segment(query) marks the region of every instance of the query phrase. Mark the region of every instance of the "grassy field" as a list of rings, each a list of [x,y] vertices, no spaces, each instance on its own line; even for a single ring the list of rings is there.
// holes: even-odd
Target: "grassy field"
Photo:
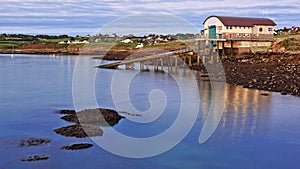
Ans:
[[[11,40],[3,40],[1,41],[0,42],[0,49],[13,49],[13,48],[15,49],[23,46],[27,44],[32,44],[32,42],[31,41],[27,41]]]
[[[24,46],[24,45],[37,44],[56,44],[61,41],[67,41],[71,39],[69,38],[51,39],[43,40],[37,40],[33,41],[27,40],[23,40],[19,38],[10,38],[8,39],[0,40],[0,49],[18,49]]]
[[[42,41],[42,42],[49,43],[57,43],[63,41],[65,42],[71,39],[69,38],[62,38],[60,39],[50,39]]]

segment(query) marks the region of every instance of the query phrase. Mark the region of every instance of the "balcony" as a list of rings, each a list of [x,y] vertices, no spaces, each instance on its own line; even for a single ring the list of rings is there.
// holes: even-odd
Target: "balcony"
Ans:
[[[201,36],[200,39],[213,40],[225,41],[228,40],[238,40],[255,41],[271,41],[271,42],[275,41],[275,40],[272,34],[256,34],[238,33],[225,33],[221,34],[217,34],[217,37],[209,37]]]

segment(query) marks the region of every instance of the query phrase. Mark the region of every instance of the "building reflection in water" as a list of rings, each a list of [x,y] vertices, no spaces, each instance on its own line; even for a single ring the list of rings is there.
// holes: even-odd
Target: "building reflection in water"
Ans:
[[[260,123],[265,123],[262,119],[267,120],[266,116],[268,116],[270,111],[270,102],[272,97],[270,92],[270,96],[261,96],[262,91],[256,90],[246,89],[239,86],[226,85],[225,91],[216,91],[219,92],[224,93],[226,99],[225,102],[224,113],[216,132],[220,133],[221,137],[230,137],[232,138],[241,137],[245,135],[255,135],[264,132],[264,128],[260,127]],[[211,83],[202,79],[198,79],[198,82],[201,100],[202,125],[207,117],[211,102],[212,95]]]

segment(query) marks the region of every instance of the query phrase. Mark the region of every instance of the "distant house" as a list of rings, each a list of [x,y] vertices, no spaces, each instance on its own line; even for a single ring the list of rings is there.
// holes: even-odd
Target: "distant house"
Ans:
[[[77,40],[73,41],[68,40],[67,42],[61,41],[62,42],[58,42],[58,44],[83,44],[90,43],[86,40],[82,41]]]
[[[128,44],[126,43],[132,43],[134,42],[130,39],[125,39],[120,42],[124,43]]]
[[[300,34],[300,27],[298,27],[292,26],[291,28],[287,28],[285,27],[282,29],[280,29],[276,30],[276,34],[279,35],[285,35],[296,34]]]
[[[135,48],[139,49],[137,48],[143,48],[144,47],[143,43],[138,44]]]
[[[210,16],[204,21],[203,26],[204,24],[204,29],[203,33],[205,38],[208,39],[214,40],[214,44],[218,48],[219,52],[234,53],[238,53],[254,51],[266,51],[271,46],[274,41],[274,28],[276,23],[270,19],[264,18],[258,18],[238,17],[216,16]]]
[[[58,44],[65,44],[67,43],[63,41],[59,41],[61,42],[58,42]]]

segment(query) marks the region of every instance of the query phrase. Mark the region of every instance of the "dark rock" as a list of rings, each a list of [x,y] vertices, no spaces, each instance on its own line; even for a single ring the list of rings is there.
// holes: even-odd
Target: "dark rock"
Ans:
[[[142,70],[140,71],[142,72],[150,72],[150,69],[144,69]]]
[[[105,109],[100,108],[96,109],[93,109],[83,110],[77,113],[73,114],[69,114],[65,116],[64,115],[61,119],[71,122],[77,123],[92,124],[96,125],[101,126],[111,125],[112,126],[116,124],[124,117],[119,115],[116,111],[108,109]]]
[[[74,110],[62,110],[58,113],[63,114],[76,114],[76,111]]]
[[[156,73],[165,73],[165,71],[163,70],[158,69],[158,70],[153,71]]]
[[[89,148],[93,146],[93,144],[85,143],[79,143],[81,144],[76,144],[68,145],[61,147],[61,149],[66,150],[78,150],[85,149]]]
[[[139,114],[134,114],[126,112],[121,112],[119,113],[131,116],[143,116]]]
[[[37,146],[46,145],[51,142],[51,140],[44,138],[29,138],[27,139],[23,139],[21,140],[19,145],[22,147],[35,146]]]
[[[65,136],[70,137],[83,138],[87,137],[102,136],[103,134],[103,130],[96,126],[87,124],[74,124],[76,125],[71,125],[66,127],[62,127],[54,130],[56,133]]]
[[[24,162],[27,161],[37,161],[44,160],[48,160],[50,157],[46,155],[35,155],[33,156],[29,156],[25,158],[21,159],[20,160]]]
[[[209,75],[207,74],[202,74],[204,75],[200,75],[200,77],[209,77]]]

